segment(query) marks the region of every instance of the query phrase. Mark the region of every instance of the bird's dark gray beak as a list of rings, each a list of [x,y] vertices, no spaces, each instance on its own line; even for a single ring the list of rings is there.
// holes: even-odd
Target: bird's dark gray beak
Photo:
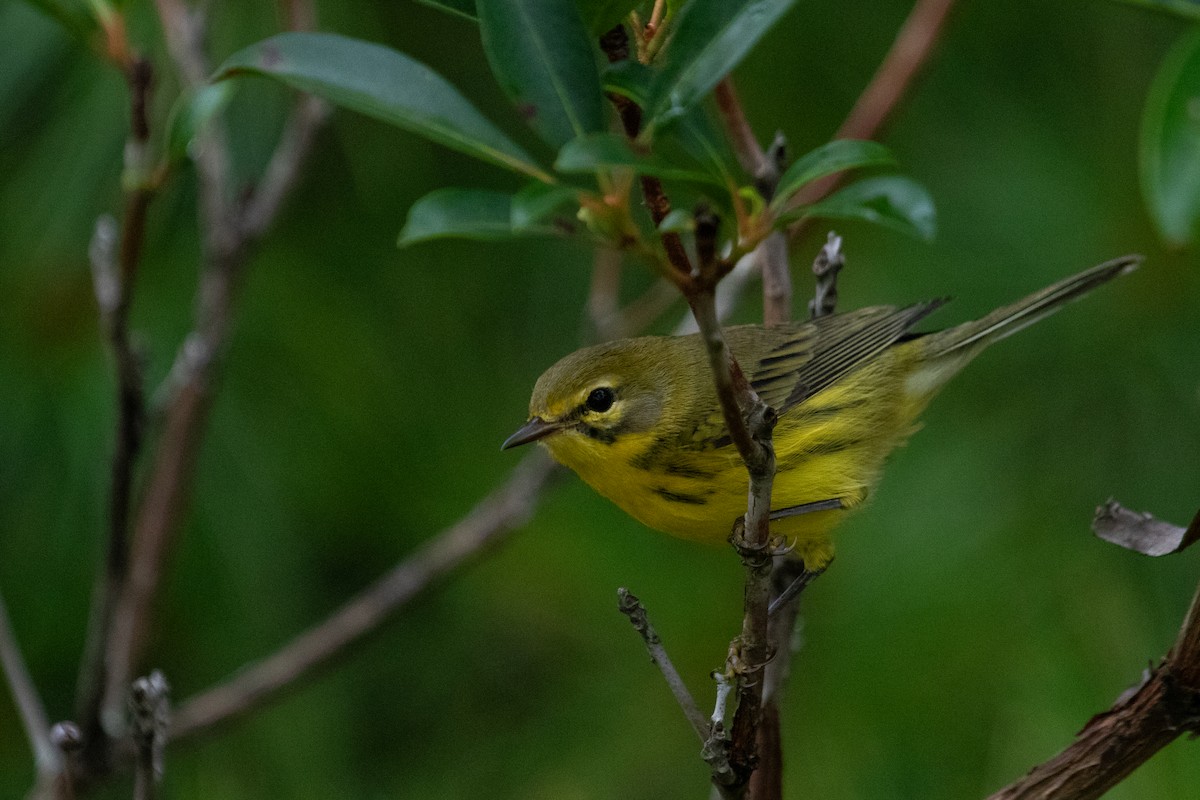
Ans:
[[[526,423],[503,442],[501,449],[505,450],[539,440],[559,430],[563,427],[562,423],[546,421],[539,417],[534,416]]]

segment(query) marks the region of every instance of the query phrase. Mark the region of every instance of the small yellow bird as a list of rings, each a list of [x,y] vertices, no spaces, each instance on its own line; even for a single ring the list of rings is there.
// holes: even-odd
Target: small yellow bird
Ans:
[[[1096,266],[972,322],[937,332],[913,333],[910,328],[945,302],[940,299],[903,308],[882,305],[780,326],[741,325],[724,329],[730,347],[760,397],[779,413],[774,439],[776,463],[771,534],[786,537],[809,570],[821,570],[834,555],[829,533],[846,510],[861,505],[878,479],[886,456],[915,430],[917,416],[942,386],[985,347],[1041,319],[1112,278],[1135,270],[1141,258],[1130,255]],[[725,542],[735,520],[746,512],[749,477],[725,427],[702,343],[695,334],[677,337],[644,337],[615,341],[579,350],[556,363],[539,378],[532,393],[529,421],[503,443],[504,449],[540,440],[557,460],[644,525],[687,539],[716,543]]]

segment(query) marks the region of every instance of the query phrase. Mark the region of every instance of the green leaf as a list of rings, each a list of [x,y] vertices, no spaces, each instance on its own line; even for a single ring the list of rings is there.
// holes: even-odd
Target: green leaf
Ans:
[[[223,110],[234,94],[234,84],[222,82],[201,87],[197,90],[184,93],[176,101],[169,115],[167,126],[167,155],[171,161],[182,160],[188,156],[188,150],[193,140],[202,130],[208,122]]]
[[[441,10],[454,16],[461,17],[474,22],[478,22],[475,0],[416,0],[421,4]]]
[[[730,148],[728,138],[714,127],[711,116],[703,106],[697,106],[682,114],[671,118],[657,132],[654,145],[656,151],[669,160],[675,161],[681,158],[675,154],[681,151],[703,166],[715,181],[726,187],[736,185],[735,170],[736,159]]]
[[[577,210],[579,201],[579,190],[561,185],[549,185],[538,182],[531,182],[512,197],[510,217],[512,228],[517,231],[533,228],[564,207],[571,206]]]
[[[477,158],[547,182],[554,181],[526,152],[506,137],[442,77],[424,65],[390,48],[333,34],[295,32],[276,35],[233,54],[216,72],[214,81],[245,74],[261,74],[303,91],[313,93],[343,106],[426,137]]]
[[[775,196],[770,205],[773,210],[782,207],[793,194],[805,185],[820,178],[846,170],[874,166],[893,166],[897,164],[889,149],[876,142],[867,140],[833,140],[801,156],[784,172],[779,181]]]
[[[604,104],[592,40],[574,5],[563,0],[476,0],[484,48],[493,72],[523,118],[547,143],[556,148],[582,134],[604,130],[605,125]]]
[[[1123,0],[1126,4],[1159,11],[1170,13],[1193,20],[1200,20],[1200,0]]]
[[[1149,90],[1142,122],[1140,149],[1140,167],[1142,188],[1152,217],[1162,236],[1172,245],[1184,245],[1192,240],[1200,213],[1200,32],[1194,32],[1178,42],[1167,55]]]
[[[666,114],[690,107],[703,97],[723,78],[728,75],[772,26],[793,4],[795,0],[693,0],[682,9],[665,48],[663,65],[646,106],[651,122]]]
[[[813,217],[859,219],[881,224],[912,236],[927,240],[932,239],[936,232],[936,212],[932,199],[925,188],[908,177],[891,175],[870,178],[851,184],[821,202],[798,210],[800,218]]]
[[[443,188],[434,191],[419,199],[410,209],[407,221],[398,238],[398,246],[405,247],[420,242],[443,238],[461,238],[485,241],[495,241],[530,235],[550,235],[561,232],[548,224],[530,224],[516,231],[512,224],[512,208],[513,196],[507,193],[481,189]]]
[[[566,173],[585,173],[621,167],[633,169],[638,174],[654,176],[662,179],[714,185],[724,188],[724,184],[717,178],[697,170],[677,165],[656,156],[637,153],[623,136],[609,133],[598,133],[584,136],[567,142],[560,151],[555,163],[555,170]]]

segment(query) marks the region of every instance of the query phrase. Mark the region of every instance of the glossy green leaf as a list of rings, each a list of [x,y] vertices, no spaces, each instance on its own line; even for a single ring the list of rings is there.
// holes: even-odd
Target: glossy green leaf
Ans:
[[[590,36],[574,4],[560,0],[476,0],[484,47],[493,73],[524,119],[547,143],[556,148],[582,134],[604,130],[606,122],[594,47]]]
[[[566,208],[572,208],[572,218],[578,207],[579,190],[561,185],[549,185],[538,182],[531,182],[512,197],[510,217],[512,228],[517,231],[533,228],[544,222],[556,212]]]
[[[661,70],[646,105],[650,119],[656,120],[666,114],[690,107],[708,93],[718,82],[732,71],[782,15],[791,8],[795,0],[693,0],[681,10],[665,47]]]
[[[167,155],[172,160],[181,160],[188,156],[188,149],[194,139],[207,123],[223,110],[234,94],[234,83],[222,82],[204,86],[194,91],[187,92],[179,97],[173,107],[169,116],[167,126]]]
[[[851,169],[878,166],[895,166],[896,162],[889,149],[877,142],[866,140],[833,140],[801,156],[781,175],[771,207],[775,209],[783,206],[799,189],[817,179]]]
[[[1140,167],[1142,188],[1152,217],[1162,236],[1171,244],[1182,245],[1192,240],[1200,213],[1200,33],[1192,33],[1179,42],[1168,54],[1150,88],[1143,116],[1140,147]]]
[[[700,164],[712,176],[714,181],[726,187],[736,185],[736,157],[730,148],[728,138],[715,127],[709,114],[703,106],[697,106],[669,120],[657,131],[654,146],[656,151],[669,160],[678,161],[682,152]]]
[[[462,238],[482,240],[493,240],[510,238],[514,235],[510,219],[511,194],[480,189],[444,188],[429,193],[414,203],[410,210],[406,223],[399,236],[398,245],[403,247],[419,242],[441,238]]]
[[[295,32],[276,35],[233,54],[215,73],[216,81],[243,74],[265,75],[297,89],[319,95],[335,103],[421,135],[472,156],[548,182],[553,181],[524,150],[510,140],[476,110],[450,83],[421,63],[387,47],[332,34]]]
[[[664,179],[724,186],[719,179],[696,169],[678,165],[656,156],[638,153],[623,136],[609,133],[590,134],[567,142],[560,151],[555,163],[555,169],[565,173],[585,173],[621,167],[630,168],[638,174],[650,175]]]
[[[477,21],[476,5],[475,0],[416,0],[421,4],[441,10],[454,16],[462,17],[471,21]]]
[[[859,219],[880,224],[921,239],[931,240],[936,232],[936,212],[932,199],[925,188],[911,179],[903,176],[890,175],[865,179],[847,186],[819,203],[798,210],[797,214],[786,217],[811,217]]]
[[[563,229],[544,222],[531,221],[517,229],[512,223],[514,197],[507,193],[481,189],[445,188],[436,190],[419,199],[410,209],[407,221],[398,238],[398,246],[403,247],[416,243],[441,238],[459,238],[487,241],[503,240],[523,236],[563,234]]]
[[[1200,20],[1200,0],[1121,0],[1127,4],[1153,10],[1166,12],[1194,20]]]

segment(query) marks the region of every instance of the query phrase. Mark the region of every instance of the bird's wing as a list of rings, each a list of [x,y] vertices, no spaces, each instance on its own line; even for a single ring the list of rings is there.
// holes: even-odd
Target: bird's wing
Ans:
[[[788,371],[790,343],[785,342],[761,359],[750,381],[757,392],[761,380],[774,399],[766,401],[781,415],[832,384],[860,365],[871,360],[911,330],[912,326],[946,302],[940,299],[898,309],[890,306],[871,307],[818,319],[811,324],[816,330],[815,342],[811,347],[811,354]],[[788,393],[780,400],[778,386],[788,384]]]
[[[728,329],[730,345],[743,367],[750,370],[750,383],[761,399],[782,415],[892,345],[919,320],[944,303],[943,299],[898,309],[891,306],[871,307],[819,318],[815,321],[774,328],[748,326]],[[691,446],[703,448],[722,447],[731,443],[721,411],[716,407],[687,437]]]

